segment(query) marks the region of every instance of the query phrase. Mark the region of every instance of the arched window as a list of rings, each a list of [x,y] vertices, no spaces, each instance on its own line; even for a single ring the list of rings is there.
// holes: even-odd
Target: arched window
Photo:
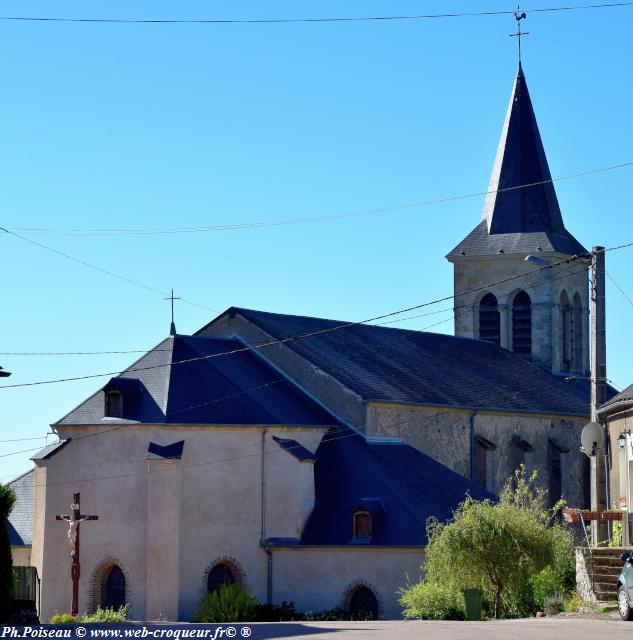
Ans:
[[[570,371],[572,360],[572,311],[567,294],[564,290],[560,296],[559,303],[561,326],[561,370],[566,371]]]
[[[572,357],[572,367],[574,371],[584,371],[583,354],[583,313],[580,295],[576,293],[573,299],[573,308]]]
[[[121,568],[117,565],[113,565],[108,572],[106,576],[101,605],[102,608],[111,608],[118,609],[126,605],[126,586],[125,577]]]
[[[497,298],[491,293],[487,293],[481,300],[479,306],[479,339],[490,341],[498,345],[500,344],[500,317]]]
[[[207,593],[212,593],[218,591],[222,586],[235,583],[235,579],[231,570],[226,564],[221,563],[214,566],[209,572],[207,580]]]
[[[108,417],[123,418],[123,397],[120,391],[111,390],[106,392],[105,403],[105,416]]]
[[[514,298],[512,308],[512,350],[517,353],[530,355],[532,351],[532,346],[531,331],[532,327],[531,312],[531,301],[530,296],[524,291],[520,291]]]
[[[372,619],[379,619],[379,605],[375,594],[367,587],[363,585],[359,585],[352,593],[349,599],[349,612],[354,615],[361,617],[366,617]]]

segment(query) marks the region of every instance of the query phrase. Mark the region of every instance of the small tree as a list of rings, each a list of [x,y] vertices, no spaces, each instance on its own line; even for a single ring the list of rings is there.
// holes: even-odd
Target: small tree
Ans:
[[[14,491],[7,485],[0,484],[0,623],[6,621],[9,615],[13,588],[13,569],[10,543],[8,533],[6,526],[6,521],[12,509],[16,499]]]
[[[426,603],[414,599],[413,592],[425,597],[436,586],[441,586],[453,602],[463,589],[469,587],[481,588],[486,598],[493,603],[493,617],[526,612],[532,603],[530,579],[547,566],[552,566],[562,583],[566,578],[572,558],[572,537],[555,523],[555,516],[561,504],[551,509],[546,508],[547,493],[535,485],[536,474],[527,480],[523,465],[505,486],[498,503],[468,499],[460,505],[450,523],[430,522],[428,528],[427,560],[424,566],[425,576],[423,583],[430,589],[420,589],[418,585],[404,591],[401,601],[405,606],[405,614],[415,618],[416,609],[424,608]]]

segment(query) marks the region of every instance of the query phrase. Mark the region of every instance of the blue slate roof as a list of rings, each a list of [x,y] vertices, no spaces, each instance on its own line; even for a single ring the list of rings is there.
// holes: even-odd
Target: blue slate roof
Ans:
[[[427,544],[426,527],[428,518],[435,517],[442,521],[450,519],[455,508],[469,495],[475,499],[494,499],[493,495],[412,447],[402,444],[373,444],[348,430],[343,432],[339,429],[328,432],[316,452],[315,477],[316,505],[301,537],[300,545],[341,545],[352,544],[353,530],[352,516],[357,506],[370,496],[372,501],[381,500],[383,511],[374,513],[370,544],[390,546],[421,546]]]
[[[599,414],[604,414],[609,412],[610,410],[624,408],[630,405],[633,405],[633,383],[621,391],[602,404],[598,411]]]
[[[306,462],[314,461],[317,457],[305,447],[293,439],[281,438],[276,436],[272,436],[273,441],[295,458],[302,462]]]
[[[163,341],[120,375],[59,421],[58,424],[144,423],[324,426],[338,425],[338,421],[267,364],[253,351],[245,349],[245,345],[237,340],[176,335]],[[105,416],[105,397],[103,391],[108,389],[116,389],[123,394],[123,418],[110,418]]]
[[[477,255],[494,255],[500,253],[529,253],[543,251],[575,255],[587,251],[565,228],[529,93],[522,66],[519,66],[496,157],[485,203],[482,222],[446,257]],[[533,185],[526,188],[515,189],[521,185]]]
[[[6,526],[8,533],[11,546],[31,546],[32,542],[33,512],[35,471],[32,469],[7,483],[16,494],[16,501],[7,521]]]
[[[149,442],[147,459],[160,460],[181,459],[185,442],[186,441],[182,440],[168,445],[161,445],[153,442]]]
[[[286,346],[357,394],[365,401],[481,409],[580,416],[589,416],[589,382],[585,380],[569,380],[546,371],[520,356],[486,341],[382,326],[358,324],[335,330],[348,322],[265,312],[231,307],[225,314],[239,314],[276,339],[315,334],[309,337],[285,342]],[[266,347],[260,351],[266,357]]]

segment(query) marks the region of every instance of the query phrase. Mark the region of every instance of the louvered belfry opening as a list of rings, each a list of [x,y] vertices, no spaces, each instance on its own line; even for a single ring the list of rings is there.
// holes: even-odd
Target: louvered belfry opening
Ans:
[[[492,293],[488,293],[481,300],[479,308],[479,337],[481,339],[493,342],[498,345],[500,344],[500,314],[498,308],[498,303],[497,299]]]
[[[531,355],[532,351],[532,338],[531,297],[524,291],[520,291],[514,298],[512,308],[512,350],[516,353]]]

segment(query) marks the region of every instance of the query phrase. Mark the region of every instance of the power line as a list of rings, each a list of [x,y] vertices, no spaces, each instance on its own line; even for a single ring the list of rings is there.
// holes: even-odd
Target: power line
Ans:
[[[346,323],[300,335],[270,340],[259,344],[242,347],[221,353],[195,357],[173,362],[126,369],[126,373],[150,370],[195,362],[257,350],[267,347],[331,333],[345,329],[381,320],[450,300],[487,289],[491,287],[521,278],[564,264],[568,264],[576,260],[585,258],[584,255],[571,257],[552,264],[539,267],[525,273],[506,277],[498,281],[431,301],[415,305],[360,321]],[[26,383],[19,383],[8,385],[0,385],[0,389],[24,387],[73,381],[119,375],[119,370],[101,373]],[[633,246],[633,242],[601,250],[599,252],[605,252],[617,250]]]
[[[484,17],[508,15],[512,15],[515,11],[479,11],[475,12],[462,12],[435,14],[408,15],[364,16],[355,17],[351,16],[333,17],[299,18],[228,19],[132,19],[98,18],[35,17],[31,16],[0,16],[0,21],[59,23],[118,24],[223,24],[286,24],[309,23],[338,23],[403,21],[471,17]],[[595,9],[627,7],[633,5],[633,2],[619,2],[597,4],[525,9],[527,13],[543,13]]]
[[[633,301],[625,292],[610,274],[605,269],[605,272],[607,276],[620,292],[633,307]]]
[[[104,268],[98,266],[58,250],[42,243],[18,234],[11,230],[1,227],[0,230],[23,241],[39,247],[74,262],[130,284],[160,295],[164,297],[170,295],[169,293]],[[179,298],[182,302],[202,309],[218,313],[219,311],[184,298]]]
[[[71,351],[49,352],[0,352],[0,356],[63,356],[106,355],[128,354],[147,353],[151,349],[135,349],[107,351]],[[454,311],[454,307],[450,307],[435,311],[384,322],[375,324],[379,325],[384,325],[426,317]],[[172,351],[170,349],[160,349],[156,348],[151,350],[156,353]],[[449,319],[441,321],[442,323]]]
[[[153,235],[213,232],[252,229],[330,221],[386,213],[395,213],[407,209],[430,206],[485,196],[492,194],[508,192],[577,178],[633,166],[633,161],[593,169],[568,175],[541,181],[497,189],[401,204],[387,207],[318,216],[293,218],[253,222],[191,227],[120,229],[75,229],[53,228],[19,227],[9,227],[4,230],[30,242],[34,242],[16,234],[14,230],[33,235],[90,236]]]

